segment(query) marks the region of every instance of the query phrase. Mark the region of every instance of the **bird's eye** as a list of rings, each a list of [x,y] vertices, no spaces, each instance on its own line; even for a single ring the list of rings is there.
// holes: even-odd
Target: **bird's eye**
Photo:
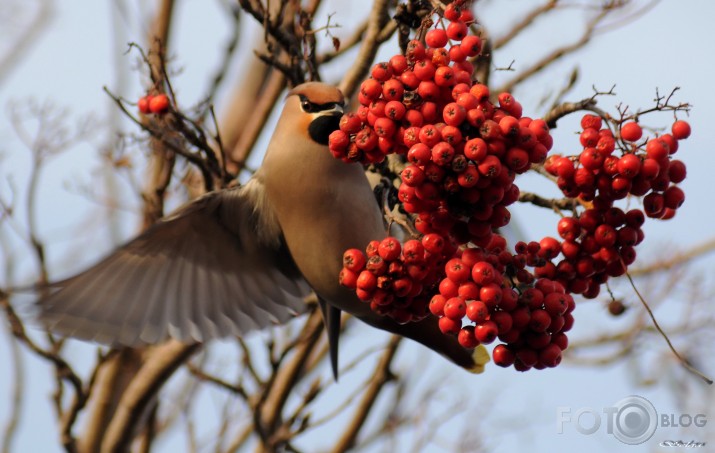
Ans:
[[[307,100],[303,99],[301,102],[301,108],[304,112],[309,113],[313,112],[314,110],[314,104]]]

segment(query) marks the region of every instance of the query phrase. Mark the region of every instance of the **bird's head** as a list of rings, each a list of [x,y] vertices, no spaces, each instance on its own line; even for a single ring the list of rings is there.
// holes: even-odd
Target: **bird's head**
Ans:
[[[339,127],[339,120],[343,113],[344,98],[340,90],[333,86],[318,82],[308,82],[297,86],[288,93],[284,112],[289,114],[296,119],[296,126],[307,132],[311,140],[322,145],[327,145],[329,135]]]

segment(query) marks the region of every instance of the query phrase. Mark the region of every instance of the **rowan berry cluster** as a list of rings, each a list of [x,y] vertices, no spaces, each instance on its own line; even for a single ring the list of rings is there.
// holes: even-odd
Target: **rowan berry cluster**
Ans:
[[[603,123],[601,117],[588,114],[583,116],[581,123],[583,130],[579,139],[584,148],[578,157],[550,156],[545,163],[545,170],[557,177],[557,185],[567,197],[577,197],[589,207],[577,216],[562,217],[557,225],[558,233],[563,242],[550,238],[545,239],[555,250],[559,248],[564,258],[557,263],[550,262],[537,269],[537,275],[555,279],[563,284],[569,292],[592,298],[597,297],[601,285],[611,277],[623,275],[636,258],[635,246],[643,240],[644,234],[641,228],[646,218],[671,219],[685,200],[684,192],[676,184],[685,180],[686,168],[683,162],[670,158],[678,149],[678,141],[689,137],[690,128],[687,122],[678,119],[672,126],[672,132],[644,140],[642,128],[635,122],[624,122],[617,137]],[[614,203],[630,195],[643,198],[643,210],[635,208],[625,212]]]
[[[429,301],[429,291],[440,279],[445,256],[452,256],[457,250],[439,234],[426,234],[419,240],[409,240],[402,244],[395,237],[388,237],[380,241],[374,240],[369,243],[365,253],[357,249],[350,249],[344,252],[342,269],[339,278],[342,285],[355,291],[360,300],[370,303],[371,309],[380,314],[389,316],[399,323],[405,323],[420,320],[428,316],[427,305]]]
[[[671,133],[643,141],[640,125],[627,121],[615,135],[597,115],[583,116],[582,151],[579,157],[547,156],[553,143],[545,120],[523,117],[521,104],[509,93],[491,94],[488,87],[472,79],[473,66],[467,59],[480,55],[481,38],[469,34],[468,26],[474,19],[469,11],[460,9],[463,2],[452,2],[443,13],[449,25],[428,30],[423,41],[411,40],[406,52],[374,66],[370,78],[361,83],[358,111],[343,115],[339,129],[330,135],[329,148],[333,156],[346,162],[379,163],[392,153],[403,155],[407,165],[401,173],[397,199],[423,237],[400,243],[394,236],[369,244],[365,253],[354,248],[345,252],[340,281],[375,311],[403,323],[434,315],[443,334],[455,335],[465,349],[500,340],[492,354],[495,364],[523,371],[557,366],[568,343],[566,333],[573,325],[574,293],[594,298],[610,276],[622,275],[635,258],[635,246],[644,239],[641,227],[646,217],[671,218],[684,199],[683,192],[675,185],[685,178],[685,164],[669,158],[677,149],[678,141],[690,135],[688,123],[676,120]],[[517,242],[512,252],[498,230],[510,222],[509,206],[520,197],[515,177],[531,168],[532,164],[541,164],[556,178],[560,190],[574,201],[573,216],[560,218],[557,229],[562,241],[547,236],[538,242]],[[644,196],[644,213],[637,208],[625,212],[613,203],[629,195]]]
[[[140,112],[144,114],[161,114],[165,113],[169,110],[170,102],[168,96],[162,93],[157,95],[151,95],[151,94],[141,97],[137,102],[137,107]]]

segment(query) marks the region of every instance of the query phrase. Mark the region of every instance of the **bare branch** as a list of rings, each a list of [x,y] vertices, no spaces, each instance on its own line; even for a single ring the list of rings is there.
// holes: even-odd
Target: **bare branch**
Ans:
[[[0,446],[0,452],[5,453],[10,453],[12,450],[12,444],[22,417],[24,407],[23,402],[23,398],[25,390],[25,367],[18,340],[8,332],[8,338],[11,354],[11,363],[9,367],[13,374],[12,378],[13,380],[8,414],[9,416],[2,431],[2,443]]]
[[[578,204],[576,200],[571,198],[549,199],[542,197],[534,193],[520,192],[518,201],[526,203],[530,203],[540,207],[552,209],[556,211],[568,210],[573,211],[577,208]]]
[[[102,452],[120,452],[124,451],[132,438],[131,434],[137,426],[144,412],[161,387],[182,364],[194,353],[200,348],[200,344],[184,344],[171,339],[170,341],[154,349],[149,358],[139,371],[133,378],[121,396],[120,402],[104,436],[102,447]]]
[[[715,237],[681,252],[673,254],[670,259],[660,259],[646,266],[636,268],[629,271],[629,274],[633,277],[638,277],[652,274],[657,272],[670,270],[677,266],[688,263],[697,258],[715,251]]]
[[[559,0],[549,0],[545,3],[534,7],[531,11],[527,11],[511,28],[504,36],[494,39],[492,46],[493,50],[496,50],[511,42],[515,37],[528,28],[540,17],[558,8]]]
[[[393,335],[388,342],[387,347],[376,367],[373,377],[364,394],[352,419],[346,427],[332,451],[334,453],[344,452],[349,450],[355,443],[357,436],[374,405],[375,401],[387,382],[393,379],[393,375],[390,371],[391,364],[402,337]]]
[[[543,57],[533,64],[520,72],[512,79],[497,89],[496,92],[511,92],[518,85],[539,73],[565,56],[575,52],[584,47],[591,39],[595,33],[598,25],[612,10],[605,6],[594,18],[587,23],[584,31],[580,39],[571,44],[559,47]]]
[[[663,338],[672,352],[680,362],[682,366],[692,373],[704,380],[707,384],[711,385],[713,384],[713,380],[692,366],[686,359],[682,357],[672,344],[667,334],[662,330],[653,313],[649,305],[645,300],[636,286],[630,274],[627,271],[625,274],[629,281],[634,291],[643,305],[651,319],[655,328],[656,328],[658,332]]]
[[[375,0],[373,3],[365,36],[361,47],[355,62],[352,64],[339,85],[339,87],[346,97],[350,98],[356,89],[360,81],[365,77],[369,70],[374,59],[380,44],[379,38],[383,28],[389,19],[387,11],[390,4],[390,0]]]

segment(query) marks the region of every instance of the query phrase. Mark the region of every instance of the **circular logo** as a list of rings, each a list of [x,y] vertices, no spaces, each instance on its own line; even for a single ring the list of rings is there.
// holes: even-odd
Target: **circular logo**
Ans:
[[[616,438],[625,444],[634,445],[643,443],[652,437],[657,427],[657,414],[655,408],[650,401],[640,396],[629,396],[617,402],[614,406],[617,410],[615,416],[613,433]]]

